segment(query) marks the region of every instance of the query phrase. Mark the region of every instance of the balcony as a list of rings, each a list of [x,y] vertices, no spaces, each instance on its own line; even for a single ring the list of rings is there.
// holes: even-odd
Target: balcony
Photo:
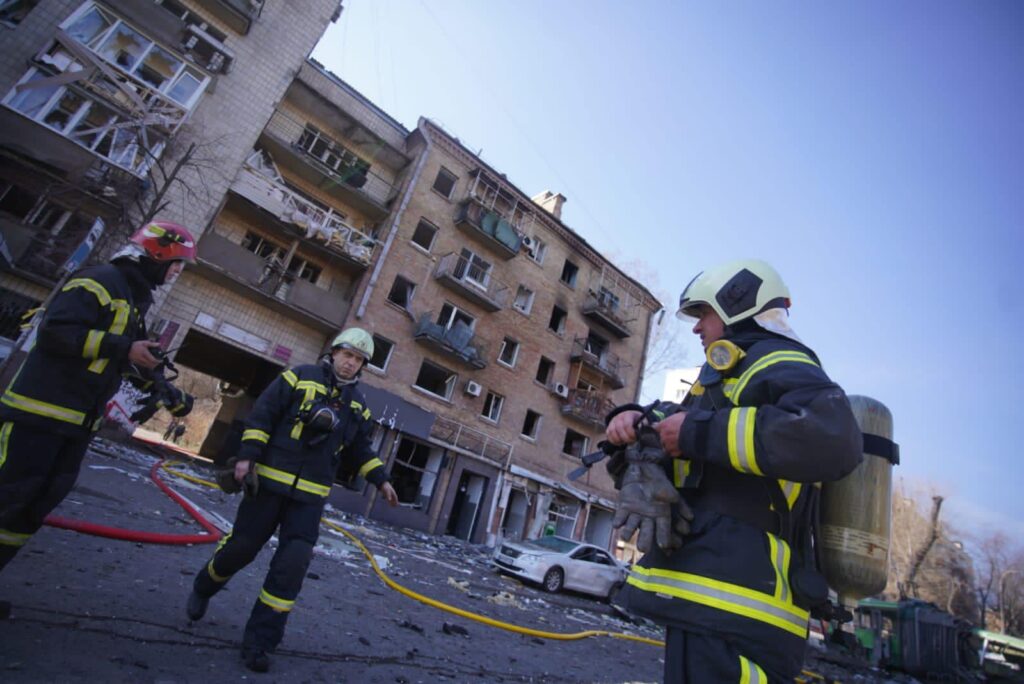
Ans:
[[[476,198],[470,197],[463,200],[458,206],[455,218],[455,224],[494,250],[503,258],[507,260],[516,256],[519,252],[522,245],[523,235],[514,228],[511,222],[504,218],[496,211],[489,209]]]
[[[255,254],[211,230],[204,234],[198,245],[197,269],[212,279],[248,296],[256,294],[262,303],[277,311],[293,318],[297,315],[306,322],[327,330],[337,329],[343,322],[351,303],[343,294],[346,288],[342,286],[333,290],[322,289],[307,281],[298,279]]]
[[[612,389],[620,389],[626,385],[621,372],[623,364],[617,355],[606,349],[596,349],[590,340],[586,338],[576,338],[573,347],[570,358],[574,362],[581,362],[583,366],[592,369],[608,380]]]
[[[513,445],[490,436],[485,433],[443,416],[438,415],[431,429],[430,436],[433,440],[449,446],[484,458],[500,466],[504,466],[512,452]]]
[[[370,165],[336,141],[331,140],[315,129],[281,111],[275,111],[261,136],[265,146],[279,163],[285,164],[303,178],[377,220],[383,219],[389,213],[388,205],[395,191],[393,183],[371,171]]]
[[[472,329],[462,321],[457,321],[447,328],[442,324],[434,322],[434,315],[429,312],[422,315],[417,323],[414,334],[416,341],[423,343],[454,358],[471,367],[478,370],[486,367],[486,347],[473,333]]]
[[[593,391],[588,391],[577,389],[572,389],[560,410],[563,415],[574,418],[591,427],[603,429],[605,425],[605,418],[609,412],[615,408],[615,403],[610,400],[606,394]]]
[[[365,269],[372,261],[377,242],[371,237],[351,226],[331,210],[322,208],[301,194],[265,176],[247,161],[230,187],[232,192],[273,215],[282,222],[298,229],[306,239],[319,245],[333,256],[358,269]]]
[[[589,318],[601,324],[614,334],[621,339],[629,337],[632,333],[630,324],[632,319],[628,319],[620,304],[619,298],[606,289],[602,289],[599,293],[589,292],[581,307],[581,312]]]
[[[509,295],[509,289],[505,284],[492,277],[489,271],[485,271],[460,254],[450,253],[441,259],[435,271],[434,277],[442,284],[470,299],[491,312],[499,311],[507,306]]]
[[[198,5],[204,10],[226,24],[234,31],[242,35],[248,34],[252,24],[260,15],[262,11],[264,0],[197,0]]]

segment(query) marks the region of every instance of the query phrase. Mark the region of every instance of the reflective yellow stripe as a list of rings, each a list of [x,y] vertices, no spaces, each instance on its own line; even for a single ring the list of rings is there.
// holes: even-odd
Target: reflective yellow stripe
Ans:
[[[282,373],[282,377],[290,386],[295,387],[297,381],[297,377],[291,370],[287,370]]]
[[[739,656],[740,664],[740,684],[768,684],[767,674],[757,664],[741,655]]]
[[[378,458],[373,458],[367,462],[360,468],[359,473],[360,476],[364,476],[375,468],[384,466],[384,463]]]
[[[754,442],[754,431],[757,407],[738,407],[730,410],[727,431],[727,445],[730,462],[735,470],[745,473],[763,474],[756,461]]]
[[[326,386],[321,383],[311,380],[302,380],[296,382],[293,386],[297,389],[305,390],[307,393],[307,397],[314,396],[318,392],[324,394],[328,393]]]
[[[123,334],[127,326],[131,308],[127,301],[123,299],[113,299],[105,288],[98,282],[91,279],[77,278],[71,280],[62,288],[62,292],[67,292],[76,288],[81,287],[94,295],[102,306],[109,307],[114,312],[114,318],[109,329],[110,334]],[[109,363],[109,359],[98,359],[95,354],[84,353],[84,357],[96,359],[87,367],[89,371],[96,373],[103,373]],[[90,342],[87,338],[84,351],[88,352]],[[90,336],[96,331],[91,331]]]
[[[268,443],[270,435],[266,432],[258,429],[248,429],[243,432],[242,441],[257,441],[263,443]]]
[[[217,573],[214,568],[214,561],[217,556],[213,556],[207,565],[207,572],[211,579],[218,583],[223,583],[229,580],[231,576],[222,576]]]
[[[77,425],[83,425],[85,421],[85,413],[23,396],[8,389],[0,399],[1,403],[26,412]]]
[[[730,397],[734,404],[740,404],[740,397],[754,375],[768,367],[777,363],[783,362],[804,363],[817,366],[818,364],[805,353],[797,351],[777,351],[766,355],[755,362],[741,374]]]
[[[683,486],[685,479],[691,472],[691,461],[686,459],[674,459],[673,464],[673,474],[674,484],[677,488]]]
[[[788,574],[790,559],[790,551],[788,543],[767,532],[769,542],[769,550],[776,575],[775,590],[774,594],[775,598],[785,603],[790,603],[790,588],[788,584]]]
[[[323,384],[309,380],[298,381],[293,385],[296,389],[304,391],[304,397],[300,406],[300,412],[310,407],[315,400],[318,393],[326,395],[328,390]],[[297,418],[289,436],[293,439],[299,440],[303,431],[304,424]]]
[[[5,462],[6,462],[10,435],[13,426],[13,422],[5,422],[0,429],[0,469],[2,469]]]
[[[278,612],[290,612],[294,605],[295,601],[282,599],[274,596],[264,589],[262,589],[259,596],[259,600],[273,609]]]
[[[3,529],[0,529],[0,545],[15,547],[21,547],[30,539],[31,535],[29,534],[18,533]]]
[[[781,487],[789,508],[791,511],[802,490],[802,485],[803,484],[780,479],[778,481]]]
[[[107,290],[98,282],[92,279],[80,278],[76,278],[68,281],[62,289],[62,292],[67,292],[76,288],[80,287],[92,293],[102,306],[110,306],[112,299]]]
[[[677,598],[763,622],[806,639],[809,613],[790,603],[748,588],[688,573],[682,573],[661,569],[634,566],[627,580],[629,584],[645,591]]]
[[[87,335],[83,350],[83,358],[96,359],[98,356],[99,348],[105,333],[104,331],[96,330],[90,330]]]
[[[722,389],[723,393],[727,398],[731,400],[735,392],[736,387],[738,380],[734,378],[729,378],[722,381]]]
[[[255,466],[255,472],[259,475],[268,479],[290,486],[294,486],[299,490],[319,496],[326,497],[330,494],[330,487],[299,478],[296,485],[296,475],[280,470],[271,467],[264,464],[257,463]]]
[[[351,408],[357,413],[362,412],[362,416],[364,420],[369,420],[372,414],[368,408],[364,408],[362,404],[356,401],[351,401]]]

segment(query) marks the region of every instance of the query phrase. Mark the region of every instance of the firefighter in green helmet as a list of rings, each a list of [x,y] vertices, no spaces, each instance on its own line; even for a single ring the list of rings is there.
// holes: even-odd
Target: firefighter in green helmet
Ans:
[[[730,262],[695,276],[681,295],[678,316],[694,322],[693,332],[700,337],[707,357],[697,380],[681,404],[663,403],[655,408],[662,467],[643,471],[647,480],[622,486],[616,520],[627,534],[646,529],[644,556],[634,569],[618,599],[629,610],[666,626],[665,683],[792,681],[802,667],[810,609],[824,603],[828,588],[815,566],[811,538],[820,482],[841,479],[861,461],[862,438],[844,391],[827,377],[815,353],[801,341],[789,324],[790,293],[775,269],[760,260]],[[642,414],[628,406],[612,412],[606,431],[610,443],[627,446],[637,440]],[[654,503],[642,493],[666,490],[672,495]]]
[[[384,465],[371,446],[372,419],[357,382],[361,371],[374,353],[372,335],[359,328],[347,328],[333,339],[330,350],[315,364],[301,365],[281,372],[261,394],[247,418],[238,454],[228,461],[228,470],[217,477],[225,491],[246,490],[231,532],[197,574],[185,610],[192,621],[203,618],[210,598],[224,587],[230,578],[252,561],[276,530],[280,541],[243,633],[242,656],[247,668],[261,673],[269,670],[269,655],[283,638],[286,622],[299,594],[318,536],[321,515],[332,484],[340,472],[357,472],[377,488],[388,505],[395,506],[398,500]]]

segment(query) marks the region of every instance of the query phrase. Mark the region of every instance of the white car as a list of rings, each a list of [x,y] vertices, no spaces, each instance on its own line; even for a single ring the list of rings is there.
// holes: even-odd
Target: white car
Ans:
[[[541,585],[546,590],[552,593],[568,589],[609,599],[625,581],[628,571],[627,566],[614,558],[606,551],[591,544],[555,536],[548,536],[533,540],[516,542],[503,542],[495,551],[492,561],[497,570]]]

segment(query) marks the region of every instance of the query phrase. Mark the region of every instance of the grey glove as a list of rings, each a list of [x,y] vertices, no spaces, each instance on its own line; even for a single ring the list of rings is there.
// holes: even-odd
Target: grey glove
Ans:
[[[639,529],[637,546],[644,554],[652,550],[654,541],[667,555],[682,546],[682,535],[689,534],[689,523],[693,518],[692,512],[668,478],[660,462],[663,454],[659,449],[642,443],[651,441],[641,437],[641,441],[627,448],[625,456],[626,467],[621,477],[620,493],[612,526],[620,529],[620,539],[627,540]]]
[[[225,463],[224,467],[215,471],[215,480],[219,487],[226,493],[233,494],[243,491],[246,496],[255,496],[258,492],[258,476],[250,465],[250,468],[240,483],[235,477],[235,465],[239,459],[232,457]]]

